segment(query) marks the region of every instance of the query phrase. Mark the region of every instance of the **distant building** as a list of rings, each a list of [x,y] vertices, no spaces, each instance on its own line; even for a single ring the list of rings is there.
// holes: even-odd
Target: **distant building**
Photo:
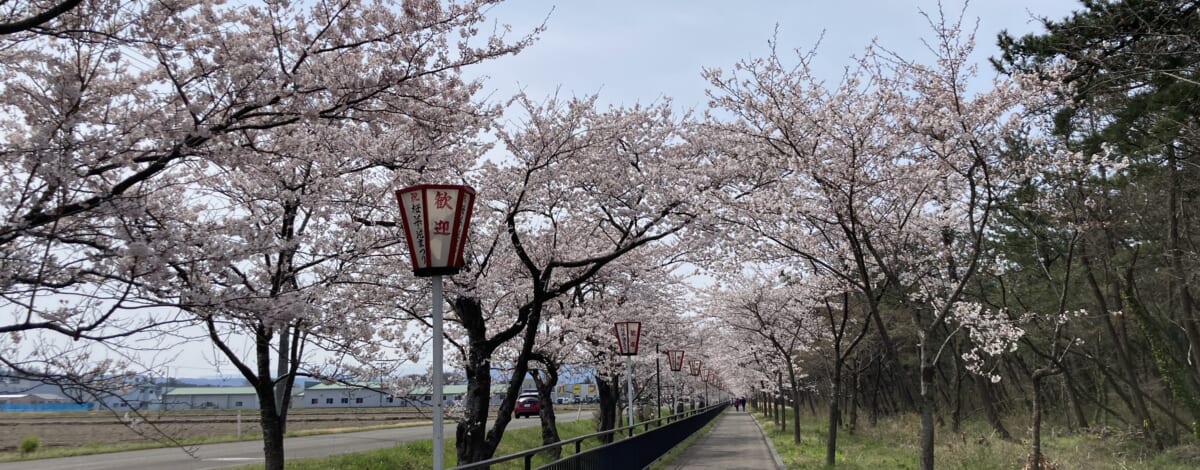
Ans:
[[[0,376],[0,394],[20,394],[24,393],[41,394],[53,394],[65,398],[66,395],[60,386],[49,384],[30,378],[18,376],[10,372],[2,372]]]
[[[171,389],[164,393],[162,402],[165,409],[172,410],[201,409],[258,409],[258,400],[254,387],[178,387]]]
[[[305,408],[331,408],[412,406],[395,395],[378,389],[378,384],[373,385],[369,384],[353,385],[334,383],[332,384],[318,384],[306,388],[298,406]]]
[[[433,401],[432,387],[414,387],[406,392],[396,393],[381,389],[377,385],[361,384],[350,385],[339,383],[333,384],[316,384],[305,389],[302,400],[298,401],[299,407],[310,408],[382,407],[419,406],[430,406]],[[443,390],[444,405],[451,406],[464,399],[468,385],[444,385]],[[489,405],[499,405],[506,388],[506,384],[494,384],[491,389]]]
[[[583,383],[577,383],[573,384],[563,384],[557,385],[551,395],[557,403],[571,403],[577,398],[581,401],[588,401],[594,399],[598,399],[599,389],[595,384]]]
[[[164,391],[169,388],[160,384],[146,382],[138,384],[134,384],[119,392],[97,398],[93,397],[93,403],[97,402],[102,407],[114,410],[153,410],[162,409]]]
[[[19,394],[0,394],[0,405],[29,405],[58,404],[71,403],[71,401],[64,397],[56,394],[42,393],[23,393]]]

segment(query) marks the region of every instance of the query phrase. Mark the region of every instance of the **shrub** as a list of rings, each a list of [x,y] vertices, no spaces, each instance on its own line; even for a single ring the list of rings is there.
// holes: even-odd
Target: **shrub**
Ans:
[[[30,435],[23,438],[22,439],[19,446],[19,453],[23,456],[36,452],[40,446],[40,438],[35,435]]]

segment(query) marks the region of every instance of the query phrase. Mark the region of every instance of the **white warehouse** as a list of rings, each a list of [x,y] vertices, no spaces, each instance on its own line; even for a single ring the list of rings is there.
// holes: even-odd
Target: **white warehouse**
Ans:
[[[172,410],[203,409],[258,409],[258,403],[257,396],[253,387],[179,387],[168,390],[163,396],[163,405],[165,409]]]

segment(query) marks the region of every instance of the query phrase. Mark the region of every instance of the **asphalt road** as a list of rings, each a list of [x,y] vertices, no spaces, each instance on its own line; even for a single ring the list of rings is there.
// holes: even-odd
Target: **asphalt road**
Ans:
[[[136,469],[195,470],[225,468],[263,463],[262,441],[240,442],[192,446],[193,455],[189,455],[179,448],[166,448],[18,462],[0,463],[0,470],[132,470]],[[358,452],[387,447],[404,442],[430,439],[432,426],[413,427],[316,436],[286,438],[285,443],[285,454],[289,460]],[[577,414],[574,410],[562,409],[557,415],[559,423],[591,418],[590,409]],[[532,418],[512,420],[506,430],[539,426],[539,420]],[[445,436],[450,440],[454,435],[454,423],[446,423]]]

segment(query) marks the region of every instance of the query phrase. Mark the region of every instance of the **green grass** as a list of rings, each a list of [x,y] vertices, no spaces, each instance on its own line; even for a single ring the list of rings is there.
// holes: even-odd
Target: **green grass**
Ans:
[[[421,470],[432,468],[432,444],[429,439],[404,443],[393,447],[372,451],[319,458],[288,461],[285,467],[291,470],[332,470],[337,469],[356,470],[360,469]],[[537,427],[506,431],[494,455],[502,456],[541,446],[541,430]],[[565,440],[595,432],[595,424],[592,420],[582,419],[558,425],[560,437]],[[444,462],[447,468],[457,464],[453,439],[446,439],[444,445]],[[492,470],[523,468],[523,460],[517,459],[506,464],[492,465]],[[545,455],[537,455],[533,460],[534,467],[550,462]],[[583,450],[601,445],[597,439],[589,439],[584,442]],[[574,452],[574,445],[564,446],[563,453],[564,457]],[[262,466],[252,466],[247,468],[262,468]]]
[[[1060,428],[1047,425],[1043,430],[1043,455],[1060,470],[1073,469],[1117,470],[1126,469],[1181,470],[1200,468],[1200,447],[1193,443],[1184,444],[1160,453],[1151,452],[1144,443],[1116,436],[1102,436],[1090,433],[1069,433]],[[919,419],[915,414],[882,418],[874,428],[862,419],[856,433],[850,436],[844,427],[838,431],[837,468],[841,470],[918,469],[918,443]],[[985,422],[964,422],[960,434],[952,434],[948,427],[938,427],[936,435],[935,463],[938,469],[1005,470],[1022,468],[1028,456],[1027,427],[1006,421],[1007,427],[1020,442],[1008,442],[995,437]],[[789,413],[787,432],[781,432],[771,419],[761,414],[754,414],[789,469],[825,469],[826,416],[819,411],[816,417],[808,413],[801,413],[802,442],[798,445],[793,442],[792,428],[794,424]]]
[[[149,442],[96,444],[73,447],[59,447],[39,450],[33,453],[23,455],[18,452],[0,452],[0,463],[9,462],[90,455],[160,448],[247,441],[257,441],[263,439],[260,433],[246,433],[239,437],[235,435],[214,436],[179,439],[174,443],[155,441]],[[397,424],[304,430],[287,432],[284,436],[293,437],[333,434],[428,425],[431,421],[419,421]]]

